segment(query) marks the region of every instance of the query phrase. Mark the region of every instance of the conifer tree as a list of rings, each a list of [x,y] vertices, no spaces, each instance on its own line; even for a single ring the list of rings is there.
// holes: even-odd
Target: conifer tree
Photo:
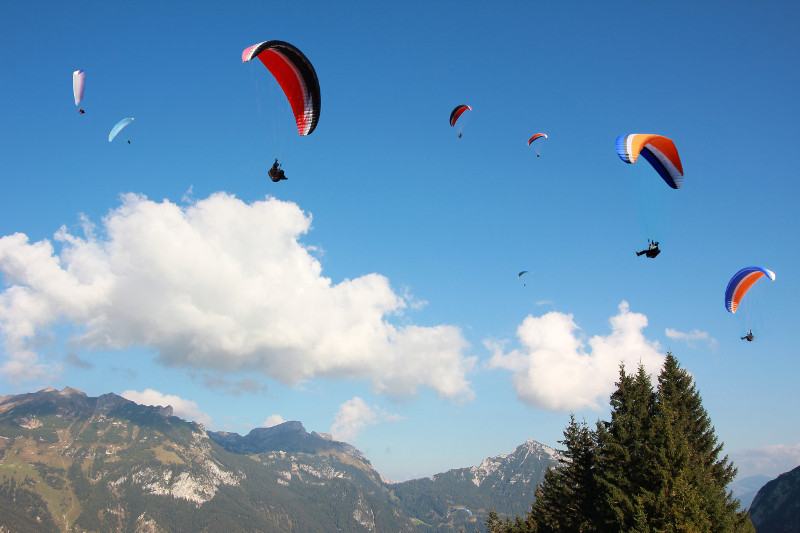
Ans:
[[[526,523],[536,524],[538,529],[530,530],[545,532],[554,531],[573,532],[584,532],[595,531],[597,500],[597,489],[595,471],[596,466],[594,433],[588,428],[585,422],[578,424],[571,414],[569,424],[564,432],[564,439],[559,441],[566,448],[561,452],[564,458],[561,463],[547,472],[541,487],[537,488],[536,498]]]
[[[597,421],[596,431],[589,431],[585,423],[577,424],[572,415],[564,434],[564,461],[547,472],[525,521],[518,518],[512,525],[508,519],[504,525],[495,512],[493,523],[500,529],[488,529],[491,533],[574,532],[609,531],[630,533],[693,532],[756,533],[747,512],[737,512],[738,502],[726,488],[737,472],[726,456],[720,459],[722,444],[718,443],[713,427],[690,375],[681,368],[673,355],[668,353],[659,376],[656,391],[642,364],[634,375],[627,374],[621,365],[617,389],[610,397],[611,421]]]
[[[502,521],[497,513],[494,508],[491,508],[488,514],[485,524],[487,533],[503,533],[506,531]]]
[[[599,509],[601,528],[613,526],[621,531],[630,530],[655,498],[653,474],[653,456],[654,436],[653,413],[655,409],[655,395],[649,377],[641,364],[636,375],[627,375],[623,365],[620,369],[620,376],[616,390],[610,398],[611,418],[610,422],[599,422],[597,430],[598,450],[598,477],[599,497],[602,502]]]
[[[719,459],[723,444],[718,444],[713,427],[691,376],[681,368],[673,355],[668,353],[658,380],[655,420],[658,438],[655,470],[658,487],[658,498],[648,514],[654,527],[661,531],[678,531],[691,527],[699,531],[719,532],[730,531],[752,531],[748,513],[737,511],[739,503],[726,488],[736,475],[736,470],[726,456]]]

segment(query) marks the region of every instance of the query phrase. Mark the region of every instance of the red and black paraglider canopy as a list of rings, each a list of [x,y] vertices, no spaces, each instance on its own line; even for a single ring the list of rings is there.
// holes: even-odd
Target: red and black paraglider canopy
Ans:
[[[269,70],[278,82],[290,103],[297,125],[298,131],[301,136],[311,134],[318,123],[321,106],[320,87],[314,67],[305,55],[293,45],[282,41],[272,40],[253,45],[244,50],[242,56],[242,61],[247,62],[257,57]]]

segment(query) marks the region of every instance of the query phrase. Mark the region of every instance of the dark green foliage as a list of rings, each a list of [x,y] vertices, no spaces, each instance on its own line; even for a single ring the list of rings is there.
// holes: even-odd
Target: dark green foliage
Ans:
[[[563,453],[564,461],[546,473],[544,481],[538,489],[527,521],[516,520],[516,530],[525,531],[536,523],[537,531],[594,531],[597,520],[596,513],[598,506],[598,489],[596,479],[597,466],[593,433],[588,428],[585,423],[578,424],[571,415],[569,424],[564,433],[564,440],[559,442],[565,446]]]
[[[622,366],[616,391],[610,397],[611,416],[609,421],[599,421],[594,432],[572,418],[564,433],[564,461],[546,474],[544,482],[537,488],[537,497],[525,521],[519,519],[502,523],[497,516],[487,520],[487,530],[493,533],[618,531],[635,533],[676,532],[734,532],[751,533],[755,531],[746,511],[738,512],[738,502],[726,488],[737,472],[726,456],[721,458],[722,444],[718,442],[692,378],[678,363],[672,354],[668,353],[655,391],[642,365],[634,375],[627,374]]]
[[[655,428],[653,424],[656,399],[650,383],[650,378],[641,366],[635,376],[627,375],[622,367],[616,391],[610,397],[611,417],[610,422],[599,422],[597,429],[597,453],[599,497],[601,501],[599,524],[614,524],[624,531],[631,529],[647,503],[653,501],[655,488],[653,478]]]
[[[34,533],[57,532],[58,528],[54,522],[45,502],[42,498],[29,488],[30,482],[18,485],[15,480],[4,477],[0,486],[0,530],[11,531],[22,531]]]
[[[487,533],[501,533],[505,531],[505,525],[494,508],[491,508],[485,523]]]
[[[65,484],[63,477],[65,473],[64,469],[56,468],[40,462],[36,462],[32,464],[46,483],[57,490],[64,488]]]

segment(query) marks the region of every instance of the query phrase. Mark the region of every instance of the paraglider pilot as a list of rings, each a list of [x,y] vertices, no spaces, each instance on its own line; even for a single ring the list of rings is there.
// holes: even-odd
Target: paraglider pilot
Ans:
[[[79,114],[85,114],[85,112],[82,108],[80,109],[79,110]]]
[[[645,255],[649,258],[654,258],[660,253],[660,249],[658,247],[659,243],[656,241],[651,241],[648,238],[648,249],[643,250],[636,253],[637,256]]]
[[[269,168],[268,174],[273,182],[289,179],[285,177],[284,172],[281,168],[277,158],[275,158],[275,161],[270,169]]]
[[[745,336],[739,338],[742,340],[747,340],[748,342],[752,342],[754,339],[754,335],[752,332],[752,330],[750,330],[748,334]]]

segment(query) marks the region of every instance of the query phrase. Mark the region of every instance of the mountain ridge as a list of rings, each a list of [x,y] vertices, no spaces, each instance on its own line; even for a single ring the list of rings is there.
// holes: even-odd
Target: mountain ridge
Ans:
[[[174,416],[171,406],[143,406],[110,392],[94,398],[68,386],[59,391],[49,387],[36,392],[0,397],[0,527],[15,531],[96,531],[109,530],[152,531],[364,531],[456,531],[461,527],[479,529],[491,507],[503,515],[523,514],[530,505],[535,484],[553,462],[555,451],[530,439],[510,453],[484,459],[479,465],[455,469],[420,480],[393,483],[383,478],[359,450],[326,434],[307,431],[298,420],[267,428],[256,428],[243,436],[235,433],[207,431],[203,425]],[[448,512],[455,507],[469,507],[473,514]]]
[[[266,532],[391,531],[453,532],[460,530],[481,530],[491,508],[501,516],[525,516],[547,469],[562,459],[559,452],[530,438],[512,451],[483,459],[478,465],[452,469],[423,478],[394,483],[385,479],[356,447],[323,434],[307,431],[300,421],[289,421],[270,428],[255,428],[243,436],[236,433],[207,431],[202,424],[175,417],[171,406],[143,406],[110,392],[93,398],[74,388],[46,388],[36,392],[0,397],[0,531],[91,531],[124,530],[138,533],[184,531]],[[750,506],[754,523],[760,528],[796,516],[800,505],[800,467],[764,485]],[[471,513],[450,512],[463,507]]]

